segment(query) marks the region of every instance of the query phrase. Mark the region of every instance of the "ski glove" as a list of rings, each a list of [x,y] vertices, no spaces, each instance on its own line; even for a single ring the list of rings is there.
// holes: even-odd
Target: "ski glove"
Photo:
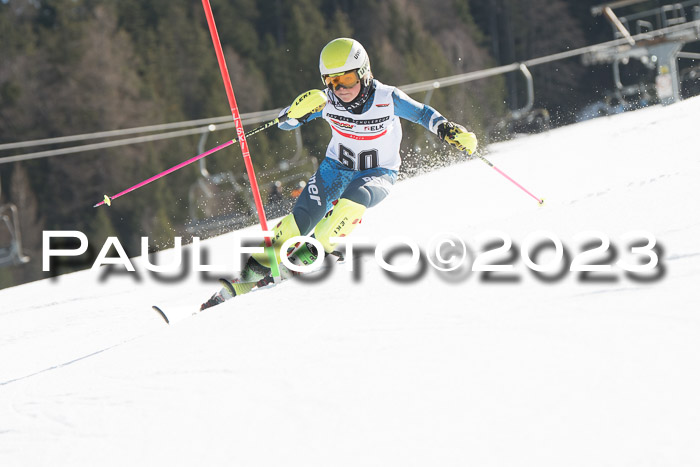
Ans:
[[[474,133],[467,131],[466,128],[459,124],[451,122],[442,122],[437,129],[437,135],[444,141],[462,151],[466,151],[468,155],[473,154],[477,149],[478,144],[477,139]]]

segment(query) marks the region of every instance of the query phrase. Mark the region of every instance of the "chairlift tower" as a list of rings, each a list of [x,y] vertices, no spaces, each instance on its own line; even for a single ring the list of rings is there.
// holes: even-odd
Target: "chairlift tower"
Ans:
[[[616,38],[626,40],[622,44],[607,46],[589,52],[583,56],[584,63],[588,65],[611,63],[614,67],[616,85],[620,89],[619,63],[627,63],[632,58],[637,59],[649,67],[656,66],[656,77],[655,84],[658,98],[662,104],[667,105],[681,100],[680,81],[677,61],[679,57],[699,54],[683,54],[681,50],[685,44],[700,40],[700,0],[692,0],[670,4],[648,10],[619,17],[614,13],[613,8],[621,8],[646,2],[648,0],[621,0],[594,7],[590,10],[594,16],[604,15],[612,25]]]

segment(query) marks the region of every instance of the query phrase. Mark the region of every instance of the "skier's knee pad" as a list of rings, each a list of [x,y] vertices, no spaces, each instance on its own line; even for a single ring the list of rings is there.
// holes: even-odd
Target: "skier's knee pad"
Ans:
[[[274,236],[271,240],[275,253],[278,264],[280,261],[280,246],[288,239],[300,235],[300,232],[295,220],[294,215],[290,213],[282,219],[273,229]],[[270,267],[270,261],[267,252],[257,253],[252,255],[253,257],[259,264],[268,268]]]
[[[330,242],[330,237],[343,237],[349,235],[359,223],[363,215],[367,208],[363,205],[344,198],[339,200],[333,209],[331,214],[320,221],[315,228],[315,237],[323,246],[325,251],[329,253],[334,250],[335,244]]]

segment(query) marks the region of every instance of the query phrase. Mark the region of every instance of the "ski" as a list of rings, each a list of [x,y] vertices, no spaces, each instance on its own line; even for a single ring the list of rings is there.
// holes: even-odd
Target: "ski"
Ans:
[[[162,309],[155,305],[153,305],[152,308],[155,311],[164,319],[167,324],[170,324],[170,322],[167,316],[163,311]]]
[[[233,282],[221,277],[219,280],[222,289],[212,296],[211,300],[217,297],[216,302],[203,310],[198,310],[190,315],[195,315],[200,312],[234,298],[238,295],[235,290]],[[271,276],[266,276],[254,283],[250,283],[251,287],[250,292],[255,292],[271,288],[296,276],[301,275],[287,270],[287,274],[283,275],[277,283]],[[158,313],[161,318],[168,324],[171,324],[172,318],[181,319],[174,315],[168,316],[160,306],[152,305],[151,309]],[[334,252],[329,255],[336,257],[336,262],[340,263],[344,262],[344,256],[340,253]],[[314,274],[327,269],[330,265],[324,265],[319,269],[308,274]]]
[[[177,309],[174,310],[170,309],[170,317],[164,310],[164,309],[157,305],[152,305],[151,308],[153,311],[157,312],[160,317],[169,325],[173,323],[173,320],[178,321],[187,317],[192,316],[198,314],[198,310],[197,312],[188,313],[186,309],[181,311]]]

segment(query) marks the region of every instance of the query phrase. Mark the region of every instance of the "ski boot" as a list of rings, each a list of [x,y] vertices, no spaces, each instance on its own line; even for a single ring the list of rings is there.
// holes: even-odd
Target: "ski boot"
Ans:
[[[244,281],[240,280],[230,281],[223,278],[219,279],[222,289],[211,297],[208,301],[201,305],[200,311],[222,303],[231,298],[248,293],[255,288],[262,288],[274,283],[274,278],[272,277],[270,269],[261,265],[251,257],[248,262],[244,276],[249,280]],[[313,244],[305,242],[306,243],[296,245],[288,254],[289,261],[293,264],[301,266],[307,266],[312,264],[318,259],[318,252],[316,248]],[[302,274],[289,269],[283,264],[279,264],[281,281]],[[335,251],[329,254],[336,257],[338,262],[344,262],[344,257],[342,253]]]
[[[313,244],[308,242],[296,245],[294,250],[289,253],[288,258],[289,262],[297,266],[310,266],[316,262],[318,258],[318,251]],[[282,263],[279,266],[281,279],[284,280],[303,274],[303,273],[292,270]],[[256,287],[263,287],[270,284],[274,281],[272,276],[268,273],[267,275],[256,283]],[[336,257],[337,263],[343,263],[345,260],[343,253],[336,251],[327,254]]]
[[[200,311],[202,311],[209,308],[217,305],[224,302],[225,300],[220,290],[219,292],[216,292],[213,296],[200,306]]]

